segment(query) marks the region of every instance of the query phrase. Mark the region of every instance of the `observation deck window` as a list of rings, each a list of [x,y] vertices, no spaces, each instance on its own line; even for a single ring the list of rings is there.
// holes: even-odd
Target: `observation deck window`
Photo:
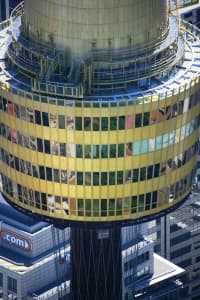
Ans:
[[[142,195],[139,195],[139,212],[145,211],[144,210],[144,194],[140,194]]]
[[[140,113],[141,114],[136,114],[135,119],[135,127],[137,128],[141,127],[142,121],[142,114]]]
[[[100,125],[100,118],[96,118],[98,117],[94,118],[93,119],[93,130],[95,131],[99,131]]]
[[[93,215],[95,216],[99,216],[99,199],[93,199]]]
[[[144,181],[146,178],[146,167],[142,167],[141,169],[140,167],[140,181]]]
[[[78,214],[79,216],[83,216],[84,214],[84,204],[83,199],[78,199]]]
[[[102,199],[101,202],[101,216],[107,216],[107,199]]]
[[[118,129],[121,130],[125,129],[125,116],[120,116],[119,119],[119,124]]]
[[[36,165],[32,165],[32,173],[33,177],[39,178],[38,177],[38,167]]]
[[[108,183],[108,173],[106,172],[102,172],[101,175],[101,185],[107,185]]]
[[[99,173],[95,172],[93,174],[93,185],[96,185],[94,186],[99,185]]]
[[[45,152],[45,153],[50,154],[50,141],[46,140],[44,140]]]
[[[150,113],[149,112],[145,112],[143,116],[143,126],[148,126],[149,125],[150,117]]]
[[[82,130],[82,117],[76,117],[75,120],[75,126],[76,130]]]
[[[157,177],[159,177],[160,168],[160,164],[158,163],[159,164],[155,164],[154,171],[154,175],[155,179]]]
[[[61,115],[58,116],[59,124],[59,128],[61,129],[65,129],[65,116]]]
[[[66,144],[64,143],[60,143],[60,155],[65,157],[66,155]]]
[[[93,145],[92,148],[92,157],[95,158],[99,158],[99,145]]]
[[[91,199],[86,199],[85,203],[86,215],[87,216],[91,216],[92,215],[91,206]]]
[[[86,131],[91,130],[91,119],[87,117],[85,117],[84,120],[84,130],[88,130]]]
[[[115,117],[111,117],[110,120],[110,130],[117,130],[117,118]]]
[[[147,193],[146,195],[146,199],[145,210],[150,210],[151,206],[151,193]]]
[[[124,179],[123,181],[124,178],[123,177],[123,172],[122,171],[118,171],[117,174],[117,184],[123,184]]]
[[[43,126],[49,126],[49,122],[48,113],[44,112],[42,112],[42,116]]]
[[[60,182],[60,170],[58,169],[54,169],[53,171],[54,181],[56,182]]]
[[[35,120],[36,124],[41,125],[41,115],[40,111],[36,110],[35,111]]]
[[[80,145],[76,145],[76,157],[78,158],[82,158],[83,156],[83,146],[79,144]]]
[[[106,144],[102,145],[101,146],[101,157],[103,158],[107,158],[108,156],[108,145],[104,145]]]
[[[115,185],[115,172],[109,172],[109,185]]]
[[[109,216],[114,216],[115,212],[115,199],[109,199]]]
[[[110,158],[112,158],[116,157],[116,145],[115,144],[111,144],[110,147]]]
[[[107,131],[108,129],[108,118],[106,117],[102,117],[102,121],[101,128],[102,131]]]

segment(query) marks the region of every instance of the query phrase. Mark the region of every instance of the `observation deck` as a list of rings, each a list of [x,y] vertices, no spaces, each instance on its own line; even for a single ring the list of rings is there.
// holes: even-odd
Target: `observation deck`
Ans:
[[[168,34],[165,40],[156,44],[152,42],[147,48],[140,49],[102,50],[93,50],[85,57],[74,62],[66,78],[62,72],[54,74],[58,65],[62,65],[62,53],[58,53],[54,45],[41,43],[37,43],[24,37],[20,31],[21,25],[21,19],[24,13],[23,2],[12,12],[10,20],[2,23],[1,28],[7,26],[1,38],[1,64],[2,74],[5,78],[2,83],[12,80],[12,86],[18,89],[22,88],[21,94],[24,88],[30,93],[29,97],[33,98],[33,94],[40,98],[59,97],[62,103],[66,105],[83,105],[90,106],[93,101],[97,101],[96,106],[103,101],[109,102],[113,101],[118,103],[123,102],[127,105],[127,101],[131,100],[130,105],[132,105],[133,99],[138,99],[144,95],[150,97],[155,94],[160,90],[173,94],[177,87],[184,86],[198,74],[199,60],[200,56],[198,51],[200,30],[186,22],[178,20],[173,14],[169,18],[169,29]],[[5,64],[3,59],[7,56],[13,65],[12,68]],[[16,70],[12,77],[12,69]],[[71,98],[64,101],[65,97]],[[83,104],[79,104],[78,98]],[[72,98],[76,99],[75,103]],[[177,24],[181,22],[180,26]]]
[[[140,222],[165,213],[180,204],[191,190],[198,146],[200,71],[200,33],[199,29],[169,14],[161,36],[157,39],[142,46],[138,45],[116,49],[111,47],[103,50],[95,47],[82,56],[75,56],[67,65],[64,51],[58,48],[54,40],[33,39],[33,34],[27,34],[24,22],[24,6],[22,2],[13,12],[9,21],[1,25],[0,47],[0,128],[1,158],[0,162],[1,176],[0,184],[3,195],[13,204],[32,213],[51,218],[72,222]]]

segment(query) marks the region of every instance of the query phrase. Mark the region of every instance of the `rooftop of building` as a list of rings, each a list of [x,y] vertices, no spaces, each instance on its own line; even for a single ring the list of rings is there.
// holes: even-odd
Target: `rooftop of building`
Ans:
[[[150,285],[169,278],[175,276],[177,276],[185,272],[184,269],[183,269],[178,266],[167,260],[155,253],[154,254],[154,273],[151,279],[150,284]]]
[[[54,282],[45,287],[41,289],[36,291],[30,295],[30,298],[33,299],[47,299],[51,297],[52,296],[57,295],[59,290],[62,291],[62,295],[66,297],[67,296],[65,295],[70,294],[70,280],[66,280],[68,281],[64,281],[59,284],[58,282]],[[64,298],[66,299],[68,298]]]
[[[57,255],[58,247],[53,247],[47,251],[33,258],[29,258],[25,257],[22,255],[15,253],[11,250],[7,249],[9,248],[0,247],[0,267],[4,268],[9,269],[9,270],[22,275],[35,269],[42,265],[43,265],[59,257]],[[66,242],[61,245],[60,246],[60,252],[59,252],[63,259],[65,254],[66,256],[65,261],[63,262],[68,263],[69,257],[69,250],[70,248],[69,243]],[[67,256],[66,254],[66,250],[67,252]]]
[[[154,254],[154,271],[151,277],[146,277],[137,282],[135,286],[134,285],[134,289],[136,293],[135,298],[141,299],[145,298],[146,300],[145,295],[150,295],[156,299],[160,299],[161,298],[157,298],[159,294],[160,296],[165,295],[167,291],[171,292],[177,290],[177,288],[182,287],[182,283],[180,282],[178,278],[186,271],[171,262],[167,260],[155,253]]]
[[[48,261],[54,259],[55,253],[57,253],[58,248],[59,247],[55,245],[38,255],[34,257],[27,257],[23,255],[23,250],[21,254],[13,251],[12,248],[5,248],[2,243],[0,250],[0,266],[7,268],[15,272],[22,274],[30,271],[34,268],[37,268],[40,264],[44,264]],[[45,222],[41,222],[22,213],[18,211],[6,202],[0,194],[0,222],[3,222],[8,225],[13,226],[13,228],[21,230],[21,234],[25,233],[30,235],[30,241],[31,237],[43,230],[48,229],[48,227],[53,226]],[[65,240],[63,244],[61,240],[60,245],[61,253],[64,253],[69,246]]]
[[[170,214],[170,218],[171,224],[175,225],[181,229],[185,229],[188,231],[192,232],[200,229],[200,191],[193,191],[193,193],[189,196],[188,200],[184,203],[184,205]]]
[[[154,286],[154,292],[151,291],[150,295],[154,295],[155,294],[164,292],[166,294],[162,285],[162,291],[159,290],[159,283],[163,283],[163,281],[171,279],[174,279],[174,281],[170,282],[166,285],[165,289],[172,290],[172,289],[176,290],[178,285],[178,287],[183,285],[182,284],[178,279],[175,279],[180,275],[184,273],[184,270],[156,254],[154,254],[154,273],[152,277],[138,281],[135,286],[136,296],[135,298],[137,299],[137,292],[138,294],[138,298],[141,299],[141,297],[139,296],[145,295],[145,290],[151,286],[153,286],[157,283],[156,289]],[[44,288],[35,292],[35,293],[31,295],[34,299],[38,299],[38,297],[54,295],[56,294],[58,289],[57,287],[57,283],[53,283]],[[60,287],[62,286],[63,290],[67,293],[71,292],[70,291],[70,281],[66,281],[66,282],[61,284]]]
[[[49,226],[49,224],[44,222],[41,222],[18,211],[7,203],[3,198],[1,194],[0,195],[0,221],[19,229],[26,232],[30,234],[33,234],[43,229],[44,227]]]

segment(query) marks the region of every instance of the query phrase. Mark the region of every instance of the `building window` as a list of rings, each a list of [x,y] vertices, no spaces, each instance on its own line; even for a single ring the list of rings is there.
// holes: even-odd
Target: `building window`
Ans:
[[[49,126],[49,124],[48,113],[44,112],[42,112],[42,114],[43,126]]]
[[[96,117],[94,118],[93,119],[93,130],[95,131],[99,131],[100,123],[100,118]]]
[[[35,120],[36,124],[41,125],[41,115],[40,111],[35,110]]]
[[[83,156],[83,146],[81,145],[76,145],[76,157],[78,158],[82,158]]]
[[[136,128],[141,127],[142,123],[142,114],[140,113],[141,114],[136,114],[135,119],[135,126]]]
[[[108,129],[108,118],[106,117],[102,117],[101,124],[101,130],[103,131],[107,131]]]
[[[85,117],[84,120],[84,130],[91,130],[91,119],[89,117]]]
[[[82,130],[82,117],[76,117],[75,120],[75,126],[76,130]]]
[[[191,252],[191,246],[185,246],[187,247],[182,247],[182,248],[175,251],[171,253],[171,259],[174,259],[180,256],[188,253]]]
[[[0,273],[0,300],[2,299],[3,300],[3,275],[4,274]]]
[[[148,126],[149,124],[150,117],[150,113],[149,112],[145,112],[143,116],[143,126]]]
[[[137,182],[138,181],[139,169],[133,169],[132,174],[132,182]]]
[[[8,290],[8,299],[17,300],[17,280],[13,278],[8,276],[7,286]]]
[[[115,158],[116,156],[116,145],[115,144],[111,144],[110,147],[110,158]]]
[[[3,300],[3,275],[4,274],[0,273],[0,300]]]
[[[110,130],[117,130],[117,118],[115,117],[111,117],[110,120]]]
[[[65,129],[65,116],[61,115],[58,116],[59,128],[61,129]]]
[[[3,285],[3,275],[4,274],[0,273],[0,286],[2,289]]]
[[[125,129],[125,117],[124,116],[120,116],[119,119],[119,127],[118,125],[119,130]]]

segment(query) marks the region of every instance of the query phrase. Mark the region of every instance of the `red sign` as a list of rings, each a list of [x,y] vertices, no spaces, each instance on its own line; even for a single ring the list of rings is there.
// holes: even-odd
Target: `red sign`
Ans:
[[[22,250],[28,252],[32,250],[32,243],[26,238],[22,236],[8,230],[3,230],[0,232],[0,236],[1,240]]]

